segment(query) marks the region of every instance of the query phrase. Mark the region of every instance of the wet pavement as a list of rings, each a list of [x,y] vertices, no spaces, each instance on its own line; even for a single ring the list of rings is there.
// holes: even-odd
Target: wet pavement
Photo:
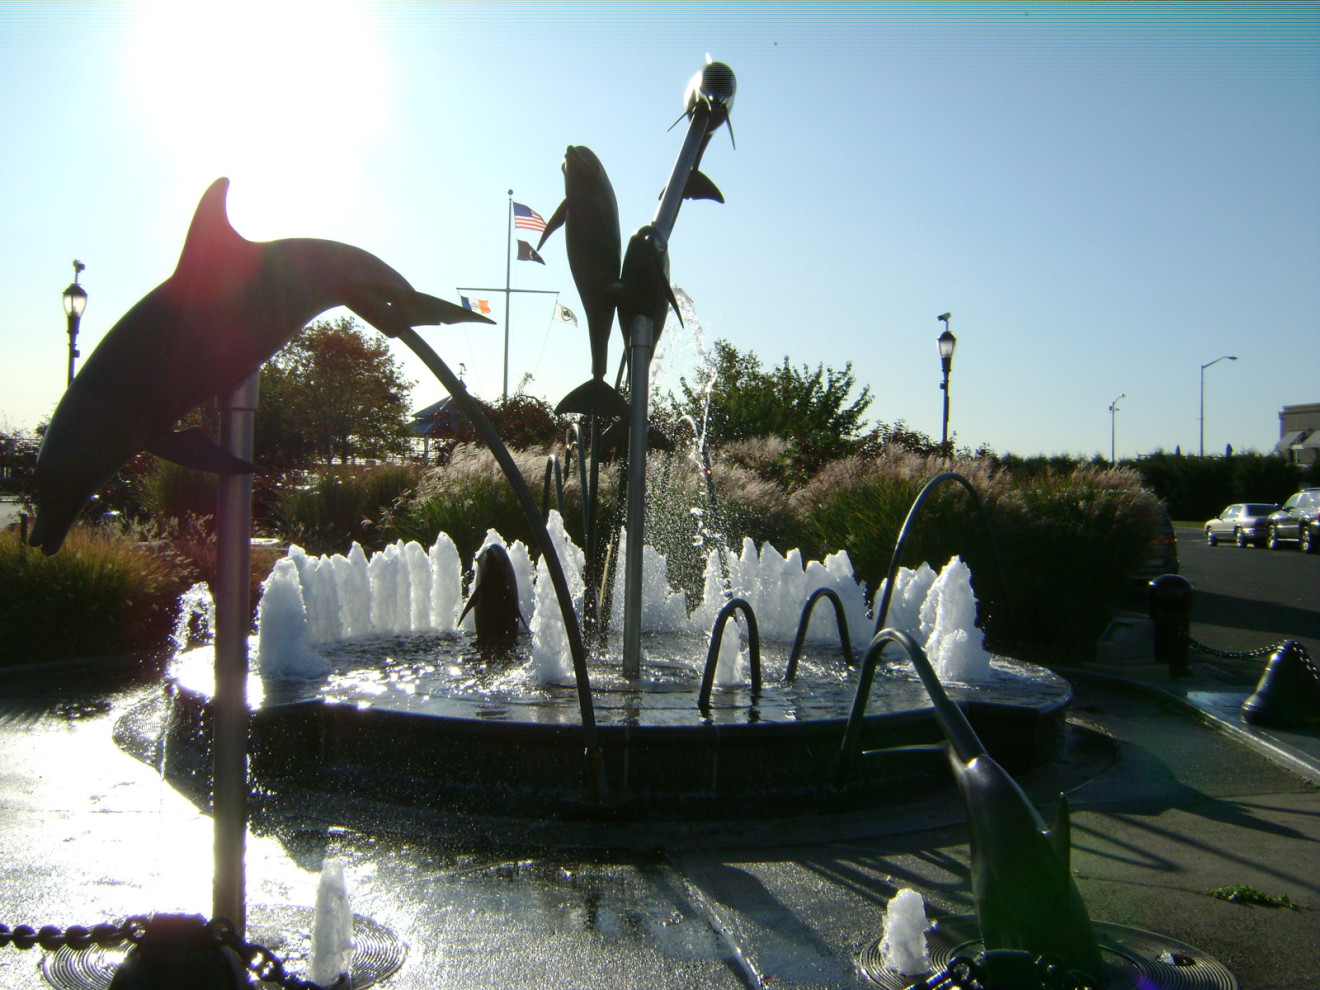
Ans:
[[[920,890],[932,916],[972,912],[964,815],[950,782],[949,795],[873,813],[655,833],[569,825],[547,830],[507,822],[482,834],[450,820],[409,818],[312,797],[272,804],[254,824],[247,857],[249,903],[277,912],[313,903],[319,866],[325,855],[344,855],[353,910],[391,929],[409,948],[403,968],[384,985],[402,988],[465,988],[530,985],[568,988],[869,987],[857,958],[881,933],[886,902],[902,886]],[[1320,744],[1314,734],[1288,733],[1289,760],[1234,728],[1229,693],[1244,691],[1198,663],[1196,678],[1174,684],[1154,670],[1134,670],[1121,679],[1077,674],[1069,746],[1062,760],[1020,778],[1048,821],[1059,789],[1068,790],[1073,809],[1073,868],[1093,919],[1156,931],[1207,952],[1232,970],[1246,990],[1320,988],[1320,792]],[[79,672],[0,678],[0,923],[84,925],[155,911],[210,912],[211,821],[191,801],[111,738],[115,721],[151,689],[88,685]],[[0,949],[0,986],[44,988],[40,950]],[[1238,885],[1290,898],[1295,910],[1234,904],[1209,896],[1213,888]]]

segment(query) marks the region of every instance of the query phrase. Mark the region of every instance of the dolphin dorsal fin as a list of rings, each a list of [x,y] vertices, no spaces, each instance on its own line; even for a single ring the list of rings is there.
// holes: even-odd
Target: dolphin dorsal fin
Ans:
[[[1061,793],[1054,821],[1045,835],[1057,859],[1066,873],[1070,871],[1070,808],[1066,795]]]
[[[247,242],[233,228],[228,219],[226,203],[229,180],[223,177],[213,182],[203,195],[194,214],[175,273],[191,281],[215,265],[224,252]]]

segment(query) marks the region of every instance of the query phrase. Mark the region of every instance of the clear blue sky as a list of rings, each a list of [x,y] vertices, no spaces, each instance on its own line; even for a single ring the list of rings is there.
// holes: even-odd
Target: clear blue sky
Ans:
[[[216,176],[230,176],[230,220],[249,239],[318,235],[374,251],[424,291],[456,300],[456,287],[504,285],[508,190],[548,218],[563,195],[559,165],[567,143],[590,145],[610,171],[625,235],[650,219],[679,147],[683,87],[709,54],[736,71],[735,150],[718,134],[703,164],[728,201],[686,203],[671,240],[672,280],[692,297],[706,342],[720,336],[772,363],[852,365],[874,396],[870,418],[940,433],[939,313],[953,312],[952,426],[960,443],[1016,453],[1110,453],[1110,401],[1124,392],[1117,416],[1118,456],[1198,446],[1200,365],[1234,354],[1206,371],[1206,451],[1269,449],[1277,438],[1280,406],[1320,400],[1320,14],[1313,5],[449,4],[231,3],[0,3],[0,425],[30,428],[50,413],[64,388],[66,339],[59,296],[79,258],[90,299],[79,342],[85,356],[118,317],[173,270],[196,200]],[[513,302],[510,381],[555,401],[590,372],[586,330],[550,322],[549,297],[527,295]],[[497,397],[501,387],[502,298],[487,293],[501,327],[426,329],[425,336],[480,396]],[[558,290],[580,312],[559,233],[544,248],[548,267],[514,261],[514,287]],[[670,329],[656,379],[667,385],[696,361],[693,338]],[[398,345],[420,408],[444,392]]]

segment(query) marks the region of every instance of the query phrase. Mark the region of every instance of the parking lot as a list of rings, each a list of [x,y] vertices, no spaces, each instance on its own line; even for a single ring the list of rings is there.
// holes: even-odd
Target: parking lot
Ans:
[[[1201,530],[1181,527],[1176,530],[1182,573],[1195,587],[1191,635],[1197,641],[1222,650],[1250,650],[1286,639],[1298,639],[1313,657],[1320,657],[1320,555],[1299,553],[1295,543],[1275,551],[1257,547],[1239,548],[1230,543],[1209,547]]]

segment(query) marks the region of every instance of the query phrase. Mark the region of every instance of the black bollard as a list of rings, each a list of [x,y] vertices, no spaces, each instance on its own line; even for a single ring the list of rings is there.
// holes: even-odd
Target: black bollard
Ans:
[[[110,981],[109,990],[235,990],[252,986],[238,956],[219,942],[200,915],[157,914],[149,920],[141,940],[132,947]]]
[[[1194,589],[1192,583],[1180,575],[1165,573],[1149,582],[1149,611],[1154,624],[1154,648],[1156,663],[1167,663],[1172,677],[1189,677],[1190,620]]]
[[[1250,724],[1280,728],[1299,728],[1320,724],[1320,673],[1299,644],[1291,640],[1282,644],[1271,657],[1255,691],[1242,705],[1242,718]]]

